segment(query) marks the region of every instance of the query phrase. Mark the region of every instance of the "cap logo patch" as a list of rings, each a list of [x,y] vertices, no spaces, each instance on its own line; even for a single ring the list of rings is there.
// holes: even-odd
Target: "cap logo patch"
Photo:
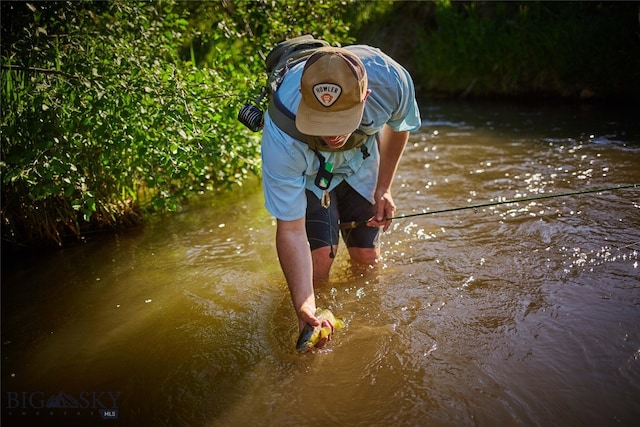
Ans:
[[[316,98],[323,106],[328,107],[332,106],[338,99],[342,93],[342,89],[339,85],[331,83],[321,83],[313,86],[313,92]]]

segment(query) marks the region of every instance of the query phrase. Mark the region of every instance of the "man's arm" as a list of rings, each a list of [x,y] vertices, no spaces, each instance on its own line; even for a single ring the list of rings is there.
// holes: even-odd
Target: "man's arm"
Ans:
[[[376,227],[383,226],[383,231],[387,231],[392,221],[383,221],[384,218],[389,218],[393,217],[396,209],[391,194],[391,188],[397,169],[399,163],[405,148],[409,137],[409,131],[396,132],[386,124],[380,131],[379,153],[380,151],[380,164],[376,188],[374,195],[377,208],[377,215],[369,221],[368,225]]]
[[[304,218],[290,221],[277,220],[276,245],[280,263],[288,285],[295,311],[298,317],[300,331],[307,322],[314,327],[321,324],[315,316],[316,309],[313,285],[313,271],[311,253],[307,238]]]

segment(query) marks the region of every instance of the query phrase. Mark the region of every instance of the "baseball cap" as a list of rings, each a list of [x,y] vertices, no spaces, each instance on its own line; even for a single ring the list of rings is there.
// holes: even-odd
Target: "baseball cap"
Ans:
[[[335,136],[351,133],[357,129],[362,119],[367,89],[367,77],[365,68],[361,60],[353,53],[343,48],[331,47],[323,47],[318,49],[308,59],[305,65],[301,79],[301,98],[296,115],[296,126],[301,133],[316,136]]]

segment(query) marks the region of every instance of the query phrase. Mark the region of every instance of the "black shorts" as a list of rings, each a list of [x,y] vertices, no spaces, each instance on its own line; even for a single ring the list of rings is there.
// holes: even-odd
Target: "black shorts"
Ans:
[[[338,244],[339,221],[344,223],[354,221],[365,221],[376,215],[376,207],[358,193],[349,185],[343,181],[334,189],[330,193],[330,204],[328,208],[324,208],[313,192],[306,190],[307,201],[306,224],[306,230],[310,246],[312,250],[322,247]],[[379,227],[360,226],[355,228],[342,231],[342,236],[347,247],[374,248],[378,246],[380,231]]]

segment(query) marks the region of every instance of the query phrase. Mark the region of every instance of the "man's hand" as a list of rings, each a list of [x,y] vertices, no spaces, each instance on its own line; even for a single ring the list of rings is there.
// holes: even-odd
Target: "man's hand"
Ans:
[[[329,310],[321,310],[319,315],[314,317],[317,322],[317,325],[313,326],[310,321],[300,325],[302,325],[296,346],[297,350],[302,353],[307,352],[314,348],[323,348],[331,339],[336,327],[342,328],[345,324],[340,320],[335,318]],[[307,317],[306,315],[302,317]]]
[[[328,319],[319,320],[316,316],[311,314],[305,307],[299,313],[299,328],[300,334],[297,346],[299,346],[298,351],[303,351],[301,348],[308,352],[312,347],[321,348],[325,346],[331,339],[335,329],[334,324]],[[308,329],[309,326],[313,327],[313,331]],[[304,346],[300,347],[301,343],[301,339]],[[316,339],[318,340],[314,343],[312,342]],[[307,348],[307,341],[309,345]],[[307,333],[304,332],[306,329]]]
[[[387,125],[381,129],[379,142],[380,160],[380,164],[375,194],[374,194],[377,211],[376,215],[368,221],[367,225],[374,227],[378,227],[382,226],[385,233],[391,225],[391,221],[389,218],[393,217],[396,209],[390,191],[399,162],[409,137],[409,132],[405,131],[397,132]]]
[[[313,327],[320,325],[320,322],[314,314],[316,310],[315,304],[305,304],[299,309],[298,313],[299,325],[299,331],[300,333],[307,323]]]
[[[377,211],[376,215],[368,220],[367,226],[374,227],[383,227],[383,231],[386,232],[389,228],[391,224],[391,218],[394,216],[396,208],[392,198],[391,194],[388,190],[381,195],[376,197],[376,203]]]

